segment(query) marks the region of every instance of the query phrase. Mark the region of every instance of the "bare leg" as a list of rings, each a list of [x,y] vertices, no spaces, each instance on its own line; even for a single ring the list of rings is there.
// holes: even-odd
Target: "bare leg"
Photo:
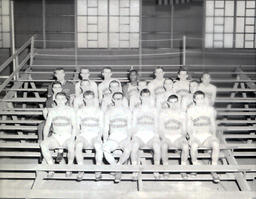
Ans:
[[[49,142],[46,140],[44,140],[44,141],[40,143],[43,156],[45,159],[47,164],[51,164],[51,165],[53,164],[53,160],[50,152],[50,142]]]
[[[154,165],[160,165],[160,153],[161,155],[160,148],[160,143],[158,142],[154,142],[153,144],[154,158]]]
[[[116,161],[111,152],[114,150],[116,150],[111,146],[111,142],[106,142],[103,148],[104,154],[105,157],[108,162],[112,165],[116,165]]]
[[[186,165],[187,159],[188,159],[189,151],[189,147],[187,143],[183,143],[182,146],[181,162],[181,165]]]
[[[132,165],[138,165],[139,164],[138,159],[138,155],[140,144],[139,143],[135,141],[132,146],[131,157]]]
[[[161,153],[163,165],[168,165],[168,144],[166,143],[164,143],[162,144]]]
[[[217,141],[213,141],[211,144],[212,148],[212,165],[217,165],[219,157],[219,151],[220,151],[219,147],[219,143]]]
[[[94,147],[96,151],[96,165],[101,165],[102,163],[103,157],[103,153],[102,144],[98,142],[95,142],[94,145]]]
[[[73,164],[75,155],[74,146],[74,141],[72,140],[71,142],[71,140],[67,143],[68,155],[68,164]]]
[[[75,153],[76,157],[76,158],[78,165],[83,165],[83,154],[82,156],[83,143],[82,142],[78,142],[76,145]]]
[[[191,144],[191,154],[192,164],[197,165],[198,163],[197,156],[198,158],[198,144],[194,142],[194,143]]]
[[[123,150],[123,154],[121,156],[118,163],[120,165],[124,164],[125,160],[126,162],[130,156],[131,150],[131,146],[126,146]]]

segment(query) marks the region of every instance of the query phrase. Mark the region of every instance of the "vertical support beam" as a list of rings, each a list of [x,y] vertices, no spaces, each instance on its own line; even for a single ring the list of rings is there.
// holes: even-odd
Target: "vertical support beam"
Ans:
[[[11,41],[12,47],[11,45],[12,55],[15,54],[16,50],[15,43],[15,32],[14,17],[14,1],[12,0],[10,1],[11,19]],[[15,71],[18,65],[18,59],[15,57],[12,62],[13,64],[13,71]],[[18,75],[15,75],[14,78],[14,80],[16,80]],[[18,55],[17,56],[18,58]]]
[[[182,61],[182,65],[185,66],[186,64],[186,37],[184,34],[183,39],[183,46],[182,50],[183,48],[182,55],[182,59],[183,57]]]
[[[77,0],[74,0],[74,23],[75,33],[74,37],[75,41],[74,45],[75,55],[75,63],[76,71],[77,73],[79,71],[78,64],[78,39],[77,24]],[[75,74],[73,78],[76,79],[78,75],[77,74],[76,72]]]
[[[171,0],[171,48],[173,48],[173,41],[174,35],[173,37],[174,32],[173,27],[174,29],[174,0]]]
[[[142,47],[142,1],[144,0],[139,0],[139,4],[140,8],[138,9],[140,9],[139,16],[139,71],[143,70],[142,69],[142,63],[143,65],[142,61],[143,63],[142,56],[142,52],[143,54]]]
[[[34,34],[31,39],[31,43],[30,52],[30,66],[34,65],[33,64],[34,54],[34,38],[35,40],[34,36]]]
[[[42,27],[43,25],[42,29],[43,43],[43,48],[46,48],[46,7],[45,0],[42,0]]]

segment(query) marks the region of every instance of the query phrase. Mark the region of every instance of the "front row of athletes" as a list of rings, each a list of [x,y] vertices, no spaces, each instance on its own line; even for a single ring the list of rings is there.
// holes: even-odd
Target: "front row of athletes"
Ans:
[[[103,161],[103,154],[108,162],[112,165],[120,165],[126,162],[131,155],[132,165],[139,165],[139,149],[146,147],[153,149],[154,155],[154,165],[160,165],[161,156],[163,165],[168,165],[168,148],[178,148],[182,150],[181,160],[181,164],[186,165],[188,158],[190,149],[192,164],[198,165],[197,152],[199,147],[207,147],[212,148],[212,164],[217,165],[219,153],[219,143],[216,137],[216,125],[215,123],[216,113],[213,107],[205,104],[205,94],[201,91],[196,91],[193,96],[194,101],[194,105],[190,107],[186,113],[181,110],[179,103],[178,96],[174,94],[167,97],[167,106],[162,109],[158,113],[157,109],[152,106],[150,92],[148,89],[143,89],[140,93],[141,104],[131,112],[129,108],[123,105],[123,101],[124,95],[120,92],[115,92],[112,97],[113,106],[106,111],[105,116],[99,106],[95,106],[95,94],[91,91],[86,91],[83,96],[84,102],[84,106],[75,113],[73,109],[67,105],[67,96],[62,92],[56,94],[55,101],[57,105],[49,111],[44,130],[44,140],[41,144],[42,152],[45,159],[48,164],[53,164],[53,159],[49,150],[61,147],[68,149],[68,164],[72,164],[76,155],[77,164],[82,165],[83,163],[82,149],[93,148],[96,150],[96,164],[101,165]],[[120,148],[123,153],[117,163],[112,152]],[[96,171],[96,179],[101,179],[101,173]],[[78,179],[83,179],[83,172],[79,172]],[[48,135],[52,124],[52,136]],[[48,173],[50,176],[54,175],[53,171]],[[71,171],[66,173],[71,176]],[[154,177],[159,177],[157,172]]]

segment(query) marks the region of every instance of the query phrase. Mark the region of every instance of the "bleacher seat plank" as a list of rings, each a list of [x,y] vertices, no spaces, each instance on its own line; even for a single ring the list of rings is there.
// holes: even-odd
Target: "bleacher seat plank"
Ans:
[[[47,88],[39,88],[35,89],[31,88],[17,88],[15,89],[11,88],[7,88],[3,90],[6,91],[13,91],[28,92],[46,92],[47,90]]]
[[[8,172],[0,172],[0,179],[35,179],[36,177],[35,173],[20,173],[14,172],[16,173]]]
[[[0,139],[38,139],[38,136],[34,134],[27,134],[29,135],[23,134],[15,135],[11,134],[1,133],[0,135]],[[0,128],[2,128],[1,126]]]
[[[256,114],[256,112],[222,112],[218,111],[217,114],[219,116],[255,116]]]
[[[3,148],[7,149],[5,148],[16,149],[14,148],[19,149],[38,149],[40,148],[38,143],[21,143],[11,142],[7,142],[5,143],[0,143],[0,149],[5,149]]]
[[[19,130],[32,131],[36,131],[38,130],[37,126],[18,126],[4,125],[5,126],[1,126],[0,129],[3,130]]]
[[[26,111],[28,112],[24,111],[2,111],[1,113],[0,111],[0,115],[41,115],[44,114],[40,111]]]
[[[224,131],[255,131],[256,129],[256,127],[254,126],[227,126],[223,127],[220,127],[218,128]]]
[[[41,157],[41,153],[39,152],[33,152],[31,151],[27,152],[21,151],[23,152],[19,151],[20,152],[16,151],[7,151],[5,152],[1,151],[0,153],[0,157]]]
[[[256,120],[217,120],[217,124],[255,124],[256,122]]]
[[[18,98],[5,99],[1,100],[0,101],[7,102],[14,102],[18,103],[19,101],[19,103],[26,102],[46,102],[47,99],[45,98],[38,98],[32,97],[34,98],[30,97],[32,98],[22,98],[18,97]]]
[[[227,143],[227,146],[235,149],[240,149],[238,150],[243,149],[256,149],[256,143],[251,144],[237,143],[236,144],[232,143]]]
[[[0,124],[35,124],[35,125],[40,123],[44,120],[0,120]]]
[[[215,103],[256,103],[255,98],[238,98],[240,97],[235,98],[219,97],[218,99],[217,97]]]
[[[256,135],[255,134],[253,135],[242,135],[244,134],[240,135],[232,135],[228,134],[230,135],[223,135],[225,139],[256,139]]]

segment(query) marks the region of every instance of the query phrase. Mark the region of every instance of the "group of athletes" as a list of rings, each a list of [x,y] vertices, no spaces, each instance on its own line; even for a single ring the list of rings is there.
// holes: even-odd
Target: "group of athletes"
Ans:
[[[178,72],[177,81],[164,77],[165,72],[160,66],[154,69],[154,79],[148,82],[140,80],[136,70],[129,70],[129,82],[122,86],[120,81],[112,77],[111,68],[104,68],[102,72],[103,80],[98,86],[90,77],[89,69],[83,67],[79,74],[81,79],[74,84],[65,79],[65,71],[61,68],[56,69],[54,73],[56,80],[48,87],[48,98],[44,112],[45,121],[39,130],[39,134],[44,138],[41,144],[42,153],[47,164],[54,164],[50,150],[58,148],[64,148],[68,150],[68,164],[74,164],[75,157],[78,165],[84,165],[83,149],[96,149],[95,158],[97,166],[103,164],[103,157],[110,165],[123,165],[130,157],[132,165],[140,165],[139,150],[145,148],[153,149],[153,165],[160,165],[161,161],[163,165],[168,165],[168,148],[174,148],[181,149],[181,165],[186,165],[190,152],[192,164],[198,165],[198,147],[207,147],[212,149],[212,165],[217,165],[219,154],[219,142],[216,136],[216,112],[213,106],[216,96],[216,87],[211,84],[211,76],[207,73],[203,74],[200,82],[195,80],[189,80],[187,71],[182,67]],[[118,160],[115,159],[115,150],[122,151]],[[77,180],[83,179],[84,172],[78,172]],[[96,179],[101,179],[101,172],[96,172]],[[154,173],[155,177],[159,177],[159,173]],[[50,177],[55,172],[49,172]],[[71,176],[71,171],[66,173]]]

